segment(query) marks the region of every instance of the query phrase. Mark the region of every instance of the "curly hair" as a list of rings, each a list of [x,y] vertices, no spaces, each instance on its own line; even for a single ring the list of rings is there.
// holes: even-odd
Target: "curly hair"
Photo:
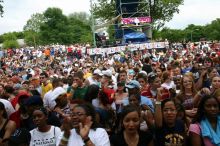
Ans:
[[[194,119],[193,118],[193,123],[201,122],[201,119],[202,121],[205,117],[205,108],[204,108],[206,101],[212,98],[214,98],[218,104],[220,108],[220,103],[218,101],[216,97],[209,95],[205,95],[201,100],[198,106],[197,114],[196,115]]]

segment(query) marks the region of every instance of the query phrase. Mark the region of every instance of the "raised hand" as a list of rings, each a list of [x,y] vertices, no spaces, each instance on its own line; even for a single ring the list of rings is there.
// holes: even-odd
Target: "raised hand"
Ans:
[[[88,135],[91,127],[93,123],[91,119],[91,116],[88,116],[86,119],[85,124],[84,122],[84,126],[81,122],[79,125],[80,129],[80,135],[82,138],[83,139],[89,138],[88,137]]]
[[[69,137],[70,136],[70,132],[72,128],[71,122],[71,118],[69,117],[65,117],[62,125],[62,130],[63,128],[65,137]]]

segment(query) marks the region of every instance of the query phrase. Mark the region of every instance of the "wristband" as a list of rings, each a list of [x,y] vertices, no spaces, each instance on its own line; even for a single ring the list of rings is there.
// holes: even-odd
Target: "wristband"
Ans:
[[[155,104],[157,105],[161,105],[161,101],[156,101]]]
[[[85,144],[89,141],[90,141],[90,138],[89,137],[83,140]]]
[[[62,139],[61,140],[65,142],[68,142],[69,138],[67,138],[63,135]]]

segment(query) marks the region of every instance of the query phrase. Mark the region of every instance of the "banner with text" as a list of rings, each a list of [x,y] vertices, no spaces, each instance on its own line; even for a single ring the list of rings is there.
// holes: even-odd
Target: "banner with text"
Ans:
[[[124,52],[126,49],[131,51],[135,51],[139,49],[139,50],[150,49],[156,48],[154,49],[160,48],[164,48],[166,47],[166,43],[164,42],[154,42],[156,43],[152,43],[136,44],[131,44],[127,46],[121,46],[106,48],[95,48],[87,49],[87,53],[90,55],[96,55],[94,54],[101,55],[106,53],[108,54],[112,54],[120,52]]]

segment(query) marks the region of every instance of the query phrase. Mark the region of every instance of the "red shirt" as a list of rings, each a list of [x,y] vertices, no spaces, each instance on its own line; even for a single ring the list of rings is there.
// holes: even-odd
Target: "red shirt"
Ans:
[[[168,90],[164,88],[163,87],[161,100],[168,99],[166,98],[170,98],[170,95],[169,90]],[[155,99],[156,97],[157,96],[153,96],[150,89],[152,89],[150,87],[150,85],[148,89],[146,92],[145,91],[143,96],[147,96],[146,97]]]
[[[109,100],[110,105],[114,100],[114,97],[113,99],[115,92],[113,89],[109,88],[103,88],[103,93],[104,91],[107,95]]]

